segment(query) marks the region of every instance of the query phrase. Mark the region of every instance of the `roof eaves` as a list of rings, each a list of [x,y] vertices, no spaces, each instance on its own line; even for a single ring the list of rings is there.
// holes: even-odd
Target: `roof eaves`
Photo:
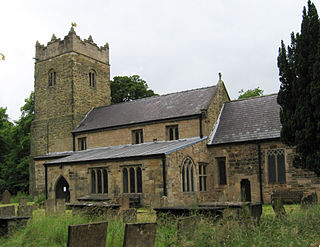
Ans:
[[[175,152],[179,150],[183,149],[189,146],[191,146],[195,144],[203,141],[209,138],[205,136],[205,137],[199,139],[194,141],[195,142],[188,143],[184,145],[179,147],[166,152],[163,154],[167,155],[173,152]]]

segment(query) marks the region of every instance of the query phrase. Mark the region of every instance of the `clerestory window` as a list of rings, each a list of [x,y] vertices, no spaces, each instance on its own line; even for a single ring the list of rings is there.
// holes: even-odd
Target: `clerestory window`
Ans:
[[[86,150],[87,149],[86,138],[87,137],[81,137],[83,138],[78,138],[78,150]]]
[[[136,144],[143,143],[143,130],[141,129],[137,129],[139,130],[133,130],[132,133],[132,144]]]
[[[167,135],[167,139],[170,140],[178,140],[179,138],[179,134],[178,125],[172,125],[170,126],[166,126]]]

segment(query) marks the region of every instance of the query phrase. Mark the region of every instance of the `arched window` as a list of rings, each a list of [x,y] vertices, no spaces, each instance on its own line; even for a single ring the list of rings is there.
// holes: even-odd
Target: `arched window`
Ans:
[[[124,168],[123,171],[123,193],[128,193],[128,173],[127,168]]]
[[[96,84],[96,74],[94,70],[91,70],[89,73],[89,86],[93,88],[95,88]]]
[[[91,170],[91,193],[94,194],[99,194],[108,193],[108,173],[107,168],[94,168],[89,170]]]
[[[181,173],[182,191],[185,192],[191,192],[195,191],[194,184],[194,171],[195,173],[194,165],[193,161],[189,158],[186,158],[183,162],[181,169]]]
[[[133,167],[127,168],[123,168],[123,172],[122,170],[123,176],[123,193],[142,193],[142,171],[141,167],[137,166]]]
[[[52,69],[51,69],[48,74],[48,83],[49,87],[57,85],[56,84],[56,72]]]

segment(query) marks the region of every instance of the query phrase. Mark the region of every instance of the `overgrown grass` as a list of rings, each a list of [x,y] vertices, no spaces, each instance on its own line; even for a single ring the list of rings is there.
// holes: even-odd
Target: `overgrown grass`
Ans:
[[[245,219],[239,220],[230,218],[217,221],[210,218],[202,218],[195,231],[193,241],[186,242],[183,238],[180,243],[177,240],[177,228],[175,220],[169,220],[159,223],[156,240],[156,247],[179,246],[199,246],[203,247],[210,246],[264,246],[268,247],[285,246],[310,246],[317,247],[320,243],[320,205],[315,206],[306,210],[301,210],[299,205],[291,205],[286,206],[287,216],[279,218],[274,216],[271,206],[264,206],[264,212],[259,225],[251,219]],[[66,214],[46,216],[44,214],[44,210],[37,210],[25,229],[19,230],[11,236],[0,239],[0,246],[66,246],[68,230],[68,225],[80,224],[105,220],[105,218],[98,217],[90,218],[78,215],[72,216],[70,212]],[[122,246],[124,234],[124,224],[119,220],[115,218],[108,219],[109,224],[108,229],[107,246]],[[154,221],[155,217],[154,213],[148,209],[142,209],[138,211],[138,222]]]

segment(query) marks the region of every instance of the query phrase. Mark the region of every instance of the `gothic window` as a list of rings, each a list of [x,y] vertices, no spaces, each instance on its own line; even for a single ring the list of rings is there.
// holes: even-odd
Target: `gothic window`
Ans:
[[[55,86],[56,84],[56,73],[52,68],[49,72],[48,77],[48,83],[49,87]]]
[[[123,178],[123,193],[142,193],[142,171],[141,167],[137,166],[133,166],[135,167],[127,167],[123,168],[122,172]]]
[[[83,138],[78,138],[78,150],[86,150],[87,149],[86,138],[87,137],[81,137]]]
[[[219,181],[219,185],[225,185],[227,184],[226,167],[226,158],[224,157],[219,157],[221,158],[217,158],[218,167]]]
[[[167,139],[170,140],[178,140],[179,138],[179,136],[178,125],[173,125],[171,126],[166,126],[167,135]]]
[[[139,130],[133,130],[132,133],[132,144],[136,144],[143,143],[143,133],[142,129],[137,129]]]
[[[95,88],[96,84],[96,74],[92,69],[89,73],[89,86],[93,88]]]
[[[92,168],[91,170],[90,168],[91,180],[91,193],[94,194],[104,194],[108,193],[108,172],[106,168]]]
[[[278,150],[268,150],[267,153],[267,158],[268,180],[269,184],[280,183],[280,184],[284,184],[286,183],[286,179],[285,162],[284,152],[283,148]]]
[[[205,164],[201,163],[200,165],[199,163],[199,190],[202,191],[207,191],[207,164]]]
[[[191,192],[195,191],[194,186],[194,174],[195,170],[194,169],[194,165],[193,161],[189,158],[186,158],[183,162],[181,169],[181,173],[182,189],[183,192]]]

